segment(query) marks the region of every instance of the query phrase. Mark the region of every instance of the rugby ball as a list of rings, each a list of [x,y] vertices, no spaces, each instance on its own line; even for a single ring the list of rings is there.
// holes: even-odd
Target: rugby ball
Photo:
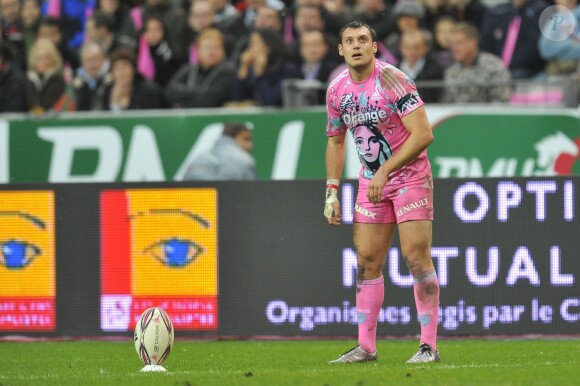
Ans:
[[[146,365],[161,365],[168,357],[171,351],[174,340],[174,332],[171,320],[166,312],[161,307],[151,307],[144,311],[137,322],[134,334],[134,342],[137,353],[142,362]]]

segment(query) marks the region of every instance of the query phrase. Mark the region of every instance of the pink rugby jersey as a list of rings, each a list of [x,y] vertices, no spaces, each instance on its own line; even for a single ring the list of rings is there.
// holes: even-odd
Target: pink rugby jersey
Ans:
[[[347,68],[342,72],[329,84],[326,96],[328,117],[326,131],[327,136],[335,136],[344,133],[347,129],[351,131],[362,166],[360,174],[363,178],[371,179],[382,163],[396,153],[410,135],[400,119],[424,104],[418,93],[414,82],[399,69],[376,58],[372,75],[363,82],[354,82]],[[403,168],[391,174],[389,184],[399,184],[423,178],[432,172],[425,150],[413,161]]]

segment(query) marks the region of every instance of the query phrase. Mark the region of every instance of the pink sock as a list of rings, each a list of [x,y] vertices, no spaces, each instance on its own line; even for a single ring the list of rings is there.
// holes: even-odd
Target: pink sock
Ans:
[[[357,287],[356,302],[358,314],[358,340],[360,347],[373,354],[376,350],[376,339],[377,319],[384,300],[384,278],[382,277],[370,280],[365,280],[361,282],[357,282]]]
[[[421,338],[420,342],[429,344],[431,348],[436,349],[438,319],[439,307],[439,284],[436,272],[434,271],[423,276],[414,278],[414,293],[419,322],[421,326]]]

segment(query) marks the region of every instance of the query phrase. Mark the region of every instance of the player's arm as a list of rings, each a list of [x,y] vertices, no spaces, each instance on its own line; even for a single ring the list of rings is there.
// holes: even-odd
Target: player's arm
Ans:
[[[326,159],[326,171],[327,177],[326,196],[324,214],[327,219],[329,224],[334,225],[340,225],[341,221],[341,217],[340,204],[337,197],[337,193],[344,165],[345,157],[345,134],[344,132],[335,136],[330,136],[328,140],[325,159]]]
[[[370,182],[367,191],[367,196],[371,202],[376,203],[380,201],[382,191],[388,179],[389,175],[405,166],[416,158],[431,144],[434,139],[432,129],[423,106],[421,106],[402,118],[403,123],[410,135],[400,149],[379,168]]]

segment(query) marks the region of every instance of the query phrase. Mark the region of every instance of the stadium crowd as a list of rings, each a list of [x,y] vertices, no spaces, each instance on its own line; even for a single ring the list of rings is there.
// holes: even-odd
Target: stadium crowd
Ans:
[[[269,0],[0,0],[0,112],[28,112],[41,115],[48,112],[174,108],[199,108],[231,106],[283,106],[283,81],[290,79],[312,80],[324,85],[345,67],[336,50],[340,28],[347,22],[356,19],[366,22],[377,31],[378,57],[398,67],[415,80],[425,101],[438,103],[507,102],[513,98],[513,81],[526,80],[541,82],[550,77],[576,75],[580,52],[580,33],[575,30],[568,38],[557,41],[548,39],[540,31],[540,16],[547,7],[556,4],[568,8],[579,23],[580,9],[575,0],[557,0],[553,3],[537,0]],[[312,103],[325,104],[322,90]],[[436,87],[428,87],[429,80],[441,84]]]

